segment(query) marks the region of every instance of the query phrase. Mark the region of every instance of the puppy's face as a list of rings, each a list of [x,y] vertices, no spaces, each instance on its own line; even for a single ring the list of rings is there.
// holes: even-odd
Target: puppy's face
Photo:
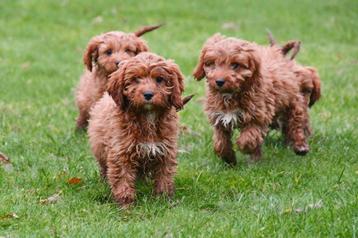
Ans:
[[[183,91],[183,77],[177,65],[172,62],[152,53],[142,53],[124,62],[120,65],[120,69],[111,75],[108,90],[109,94],[113,97],[114,101],[123,109],[130,108],[139,111],[155,111],[167,109],[172,106],[179,108],[183,105],[180,96]]]
[[[202,50],[199,63],[194,72],[194,77],[199,80],[204,77],[206,77],[209,88],[220,93],[233,93],[242,91],[248,86],[258,71],[259,65],[259,60],[253,48],[249,47],[249,43],[241,40],[230,38],[225,38],[219,35],[216,35],[208,40]]]
[[[135,56],[139,53],[144,51],[148,51],[148,47],[144,41],[134,34],[130,33],[116,32],[110,32],[94,37],[89,43],[86,51],[84,55],[84,61],[90,71],[92,70],[93,65],[96,65],[99,69],[103,71],[108,75],[118,69],[120,62]]]
[[[320,83],[320,79],[318,74],[315,68],[309,67],[300,67],[294,72],[296,76],[296,80],[299,81],[301,93],[304,95],[305,99],[306,102],[309,107],[314,106],[315,102],[319,100],[321,95]]]

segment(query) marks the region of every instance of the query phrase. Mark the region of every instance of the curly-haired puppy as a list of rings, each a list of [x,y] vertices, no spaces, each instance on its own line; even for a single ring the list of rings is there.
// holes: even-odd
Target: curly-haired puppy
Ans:
[[[300,89],[305,98],[306,104],[311,107],[320,99],[321,95],[321,83],[320,78],[317,71],[314,67],[307,66],[303,66],[299,64],[294,60],[299,51],[300,51],[301,43],[299,40],[292,40],[287,42],[281,46],[277,43],[273,36],[271,32],[268,32],[268,36],[269,42],[271,47],[282,53],[283,56],[287,56],[291,52],[289,59],[292,61],[294,74],[296,75],[295,80],[298,80],[300,84]]]
[[[135,198],[135,181],[141,175],[149,175],[154,178],[155,194],[163,194],[171,196],[174,190],[173,177],[176,170],[176,165],[178,122],[177,110],[183,107],[181,96],[184,88],[182,75],[177,65],[172,62],[152,53],[142,53],[122,63],[120,69],[111,75],[107,91],[91,110],[88,131],[91,148],[100,166],[102,176],[106,177],[111,187],[112,193],[115,199],[120,205],[125,206],[133,202]]]
[[[202,49],[198,64],[193,74],[196,79],[207,78],[206,112],[210,122],[214,128],[214,150],[223,160],[232,165],[237,164],[231,141],[234,128],[240,128],[240,135],[236,142],[241,151],[250,155],[252,160],[258,160],[261,156],[261,146],[272,122],[279,116],[283,124],[283,132],[295,152],[300,155],[306,154],[310,150],[307,143],[308,129],[308,116],[304,98],[300,91],[300,86],[292,69],[293,65],[280,52],[269,46],[265,47],[246,41],[234,38],[230,38],[216,34],[205,43]]]
[[[268,35],[270,46],[279,52],[281,52],[284,57],[291,53],[289,58],[291,62],[289,62],[296,77],[292,80],[298,81],[301,93],[304,97],[306,106],[312,107],[320,98],[321,96],[321,83],[320,78],[317,71],[314,67],[306,66],[301,65],[295,61],[295,58],[298,53],[300,49],[301,42],[297,40],[292,40],[287,42],[281,46],[277,43],[270,32],[268,32]],[[271,123],[271,128],[275,129],[279,129],[283,124],[280,120],[280,118],[276,118],[272,124]],[[307,125],[307,129],[309,136],[311,133],[311,128]]]
[[[76,103],[79,110],[79,115],[77,119],[77,127],[78,129],[87,127],[89,116],[89,112],[94,103],[101,98],[105,90],[109,75],[118,69],[118,65],[122,61],[133,57],[139,53],[144,52],[149,50],[145,41],[140,38],[141,35],[160,27],[160,25],[155,26],[146,26],[134,33],[128,33],[116,31],[108,32],[92,38],[89,42],[86,50],[83,56],[83,61],[87,68],[81,78],[76,90]]]

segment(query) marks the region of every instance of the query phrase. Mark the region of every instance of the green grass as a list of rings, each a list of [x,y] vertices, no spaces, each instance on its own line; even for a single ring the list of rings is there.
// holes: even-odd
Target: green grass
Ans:
[[[67,1],[2,0],[0,4],[0,150],[12,159],[12,171],[0,165],[0,237],[44,236],[77,237],[83,236],[106,237],[189,237],[358,237],[358,231],[358,61],[358,2],[345,0],[309,1],[239,1],[235,0],[207,1],[139,1]],[[154,52],[176,60],[187,77],[185,94],[196,93],[196,97],[181,114],[181,122],[194,132],[180,135],[180,148],[185,151],[179,155],[179,165],[176,177],[176,193],[173,201],[151,197],[151,184],[139,183],[138,198],[134,207],[125,211],[121,210],[112,202],[108,186],[100,180],[98,169],[89,149],[86,135],[74,133],[76,110],[74,105],[73,90],[83,69],[81,55],[89,39],[96,34],[111,30],[133,31],[142,25],[165,22],[166,26],[144,37]],[[279,133],[270,133],[265,144],[263,161],[255,165],[248,165],[244,156],[238,152],[239,165],[234,169],[227,168],[212,152],[211,139],[212,133],[200,103],[204,90],[204,82],[196,83],[190,75],[195,65],[202,43],[213,33],[218,32],[266,44],[265,28],[270,29],[278,40],[301,39],[304,46],[298,57],[299,62],[318,67],[323,83],[323,98],[310,112],[315,135],[310,139],[311,153],[305,157],[298,157],[282,145]],[[41,204],[40,201],[56,193],[60,193],[60,200],[53,204]],[[71,177],[82,178],[81,184],[71,185],[66,182]],[[227,29],[222,26],[228,22],[234,26]],[[94,20],[99,15],[103,21]],[[17,218],[6,215],[15,213]]]

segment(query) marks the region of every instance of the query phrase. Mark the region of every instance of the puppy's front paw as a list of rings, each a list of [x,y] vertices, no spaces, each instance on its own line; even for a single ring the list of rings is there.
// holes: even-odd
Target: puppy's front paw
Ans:
[[[237,162],[236,159],[235,154],[231,155],[225,155],[221,156],[222,160],[226,162],[229,166],[233,167],[236,166]]]
[[[118,191],[118,192],[114,194],[114,198],[117,203],[123,208],[127,208],[132,204],[134,203],[135,197],[135,193],[131,191],[129,190],[131,189],[125,189],[127,190]]]
[[[308,144],[304,143],[306,144],[298,145],[294,145],[293,148],[294,151],[297,155],[302,156],[306,155],[309,151],[309,147]]]
[[[230,144],[230,148],[229,148],[221,143],[214,143],[214,152],[224,161],[230,166],[235,166],[237,163],[235,153],[231,148],[231,146]]]

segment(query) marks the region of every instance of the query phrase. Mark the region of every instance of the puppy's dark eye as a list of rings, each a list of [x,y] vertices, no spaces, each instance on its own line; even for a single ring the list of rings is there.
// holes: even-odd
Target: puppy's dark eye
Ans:
[[[232,63],[230,66],[230,68],[234,70],[238,69],[240,65],[237,63]]]
[[[214,65],[214,62],[210,61],[206,61],[208,62],[205,62],[205,66],[208,67],[210,67]]]
[[[156,80],[157,83],[159,84],[164,81],[164,78],[162,77],[157,77]]]
[[[130,55],[135,55],[135,52],[129,49],[126,49],[125,52]]]
[[[109,49],[105,51],[106,55],[111,56],[112,55],[112,51],[113,50]]]
[[[133,81],[138,84],[139,82],[140,84],[140,78],[136,77],[133,77],[132,80]]]

